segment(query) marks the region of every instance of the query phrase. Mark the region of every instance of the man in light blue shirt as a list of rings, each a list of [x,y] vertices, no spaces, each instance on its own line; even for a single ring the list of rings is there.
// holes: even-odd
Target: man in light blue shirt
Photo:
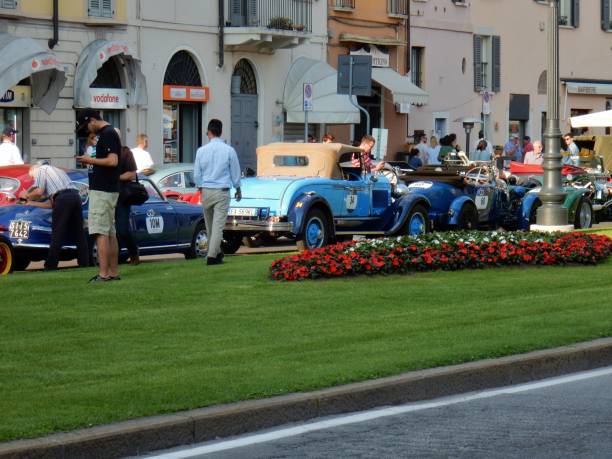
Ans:
[[[210,142],[197,150],[194,166],[194,180],[201,193],[201,198],[208,240],[208,248],[207,265],[217,265],[223,262],[223,254],[221,247],[223,236],[223,231],[227,218],[230,200],[230,188],[236,188],[235,198],[238,202],[242,199],[240,184],[240,167],[236,151],[220,138],[222,131],[222,122],[217,119],[211,119],[206,132]]]

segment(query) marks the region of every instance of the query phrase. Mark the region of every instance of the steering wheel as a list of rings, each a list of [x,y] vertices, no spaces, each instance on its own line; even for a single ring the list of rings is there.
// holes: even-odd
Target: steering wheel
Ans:
[[[385,163],[384,168],[379,171],[378,172],[378,173],[386,178],[392,186],[393,187],[395,187],[398,183],[398,176],[399,174],[397,169],[390,165]]]
[[[471,169],[466,172],[464,179],[466,183],[474,186],[481,185],[488,183],[490,179],[488,167],[484,166],[480,166]]]

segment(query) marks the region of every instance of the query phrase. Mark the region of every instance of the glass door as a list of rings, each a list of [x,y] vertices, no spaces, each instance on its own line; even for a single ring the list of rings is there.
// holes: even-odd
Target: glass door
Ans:
[[[163,120],[162,118],[163,132],[164,162],[167,163],[175,163],[179,161],[178,138],[179,119],[178,118],[178,103],[170,103],[164,102],[163,109]]]
[[[23,151],[23,109],[17,108],[0,108],[0,133],[7,127],[11,127],[17,131],[15,138],[15,143],[22,154],[22,160],[27,161],[28,159]]]
[[[200,120],[201,104],[192,104],[184,103],[179,105],[180,129],[179,141],[180,161],[189,163],[194,162],[196,151],[201,144],[201,124]]]

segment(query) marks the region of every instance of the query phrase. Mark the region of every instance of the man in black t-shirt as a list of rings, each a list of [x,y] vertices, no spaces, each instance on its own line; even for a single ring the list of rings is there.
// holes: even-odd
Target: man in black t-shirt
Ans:
[[[89,234],[95,238],[97,249],[99,265],[99,274],[93,277],[89,282],[119,280],[118,269],[118,245],[115,226],[115,210],[119,193],[119,161],[121,149],[121,142],[117,133],[112,125],[102,119],[98,111],[86,109],[79,114],[77,132],[86,134],[85,131],[97,134],[98,140],[94,156],[77,156],[76,161],[88,166],[89,172]]]

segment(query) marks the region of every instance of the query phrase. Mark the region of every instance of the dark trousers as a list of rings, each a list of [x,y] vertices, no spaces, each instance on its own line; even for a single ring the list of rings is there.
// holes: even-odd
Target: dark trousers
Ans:
[[[53,201],[52,216],[52,227],[51,242],[47,259],[45,263],[45,269],[56,269],[59,262],[62,245],[71,242],[75,242],[77,250],[77,259],[79,267],[86,267],[89,263],[89,256],[87,240],[83,226],[83,220],[81,199],[77,190],[68,190],[58,193]]]
[[[129,225],[129,221],[131,206],[129,205],[122,204],[118,202],[115,211],[115,219],[117,236],[119,247],[127,249],[130,257],[132,259],[138,255],[139,250],[132,236]]]

